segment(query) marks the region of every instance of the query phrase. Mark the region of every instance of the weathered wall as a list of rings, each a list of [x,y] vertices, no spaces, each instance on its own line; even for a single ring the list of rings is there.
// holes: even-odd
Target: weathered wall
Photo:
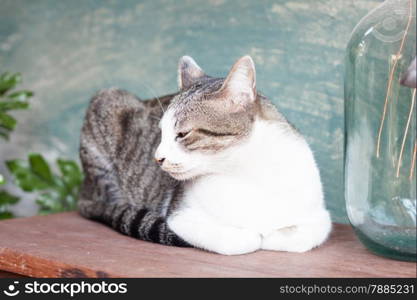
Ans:
[[[342,184],[343,132],[343,64],[344,50],[351,31],[360,18],[381,1],[363,0],[310,0],[288,1],[284,0],[252,1],[248,0],[146,1],[56,1],[2,0],[0,12],[0,70],[21,71],[24,77],[24,86],[36,92],[30,111],[18,113],[20,124],[8,145],[0,141],[0,159],[23,157],[30,151],[45,152],[51,160],[58,156],[77,157],[79,131],[88,99],[99,88],[117,86],[127,89],[144,98],[176,91],[176,66],[178,58],[186,53],[193,56],[209,75],[224,76],[234,60],[245,54],[253,55],[257,69],[257,85],[307,137],[315,153],[322,173],[328,205],[335,221],[346,221]],[[18,206],[17,213],[27,215],[35,212],[28,200]]]

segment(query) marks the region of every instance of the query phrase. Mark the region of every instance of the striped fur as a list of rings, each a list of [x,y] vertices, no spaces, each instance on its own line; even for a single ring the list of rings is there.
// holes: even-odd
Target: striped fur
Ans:
[[[169,95],[159,99],[152,99],[145,101],[141,101],[127,92],[116,89],[109,89],[101,91],[93,98],[87,111],[81,134],[80,149],[80,156],[83,168],[86,176],[79,199],[79,212],[84,216],[105,223],[121,233],[140,239],[166,245],[183,246],[190,246],[168,228],[166,219],[173,210],[181,195],[183,187],[181,182],[175,180],[160,169],[153,159],[153,154],[160,140],[160,132],[158,126],[158,122],[162,115],[162,109],[167,106],[174,95]]]

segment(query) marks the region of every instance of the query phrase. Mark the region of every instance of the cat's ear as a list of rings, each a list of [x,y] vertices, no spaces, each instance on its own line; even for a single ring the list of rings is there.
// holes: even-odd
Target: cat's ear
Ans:
[[[180,58],[178,66],[178,85],[180,90],[185,90],[189,88],[197,81],[207,75],[204,72],[190,56],[184,56]]]
[[[231,70],[225,80],[219,92],[222,93],[225,98],[230,99],[236,104],[244,106],[253,102],[256,100],[256,74],[254,62],[250,56],[246,55],[239,59],[233,66]]]

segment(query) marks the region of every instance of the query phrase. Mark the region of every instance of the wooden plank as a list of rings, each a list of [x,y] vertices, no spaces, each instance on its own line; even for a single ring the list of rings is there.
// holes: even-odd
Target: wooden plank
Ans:
[[[0,269],[0,278],[23,278],[27,277],[19,274],[13,273],[12,273],[4,271],[1,271]]]
[[[268,251],[260,251],[251,254],[236,256],[224,256],[194,249],[163,246],[138,240],[122,235],[103,225],[83,218],[76,213],[65,213],[54,215],[15,219],[0,222],[0,269],[11,272],[33,277],[416,277],[416,264],[392,260],[376,256],[367,251],[357,240],[349,226],[336,223],[330,239],[322,246],[309,252],[300,254]]]

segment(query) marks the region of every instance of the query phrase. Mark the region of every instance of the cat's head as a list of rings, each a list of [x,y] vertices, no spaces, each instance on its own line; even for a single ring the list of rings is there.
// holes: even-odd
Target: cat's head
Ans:
[[[211,173],[221,172],[233,158],[233,151],[229,151],[248,137],[254,122],[257,104],[256,84],[254,63],[250,56],[245,56],[241,58],[234,64],[226,78],[214,78],[206,75],[191,57],[185,56],[180,59],[178,69],[178,81],[180,92],[173,99],[160,121],[161,135],[161,142],[155,153],[155,159],[160,165],[162,169],[178,180],[184,180]]]

